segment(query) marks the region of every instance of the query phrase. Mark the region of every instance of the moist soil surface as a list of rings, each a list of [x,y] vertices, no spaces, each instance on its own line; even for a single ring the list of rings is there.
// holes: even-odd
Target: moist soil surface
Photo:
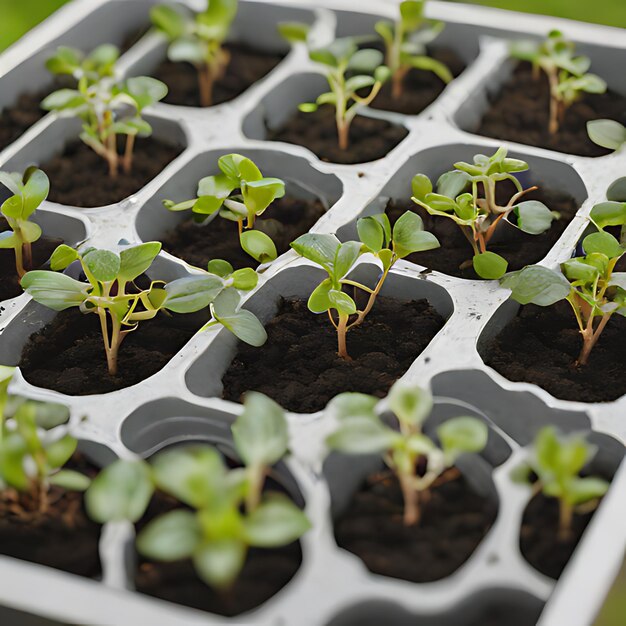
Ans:
[[[547,78],[543,72],[537,80],[533,77],[530,63],[522,62],[517,65],[511,78],[505,84],[498,94],[490,98],[490,108],[476,131],[478,134],[583,156],[602,156],[611,152],[591,142],[587,134],[586,123],[591,120],[602,118],[613,119],[626,124],[626,97],[608,89],[604,94],[585,94],[567,110],[558,133],[551,135],[548,130],[549,116],[549,86]]]
[[[183,221],[174,229],[168,232],[162,240],[163,248],[175,256],[180,258],[195,266],[205,268],[210,259],[223,259],[229,261],[236,270],[245,267],[254,267],[258,265],[255,260],[244,252],[240,244],[235,222],[217,217],[205,225],[199,225],[190,218]],[[287,251],[290,243],[310,229],[325,212],[324,205],[318,200],[305,200],[292,197],[284,197],[277,200],[260,216],[255,219],[255,228],[269,235],[275,243],[279,255]]]
[[[47,113],[40,108],[40,104],[44,97],[47,96],[50,90],[39,92],[31,92],[20,94],[15,102],[4,107],[0,112],[0,150],[4,149],[18,138],[29,128],[43,117]]]
[[[244,567],[233,585],[228,591],[220,593],[211,588],[198,577],[190,559],[181,560],[167,563],[150,561],[138,555],[138,567],[135,574],[135,587],[137,591],[172,602],[226,616],[234,616],[257,607],[279,592],[293,577],[299,568],[302,560],[301,544],[297,541],[283,547],[270,549],[249,549]],[[176,501],[158,492],[143,518],[137,525],[139,531],[152,519],[178,507]]]
[[[312,113],[298,111],[281,127],[275,130],[267,129],[267,139],[295,144],[306,147],[324,161],[345,164],[355,164],[373,161],[384,157],[409,134],[405,127],[391,123],[385,120],[371,118],[363,116],[356,116],[350,127],[350,144],[346,150],[339,149],[334,109],[331,105],[324,105]]]
[[[574,514],[571,537],[566,540],[558,539],[559,507],[557,499],[538,494],[529,502],[523,516],[520,537],[520,548],[523,555],[530,564],[543,574],[557,580],[567,564],[593,515],[593,512],[582,514]]]
[[[481,351],[484,361],[509,380],[533,383],[543,388],[557,398],[586,402],[605,402],[615,400],[626,393],[626,379],[623,374],[624,355],[626,351],[626,318],[614,314],[593,350],[587,366],[577,367],[575,363],[582,346],[582,341],[573,312],[566,301],[547,307],[524,305],[519,314]]]
[[[357,555],[371,572],[378,574],[420,583],[439,580],[452,574],[470,557],[493,523],[497,514],[497,503],[475,494],[461,476],[431,489],[431,499],[422,505],[422,520],[416,525],[405,527],[402,517],[404,509],[402,495],[397,479],[390,471],[369,475],[354,497],[347,509],[335,522],[335,537],[339,546]]]
[[[223,78],[215,82],[213,93],[213,104],[217,105],[235,98],[265,76],[283,59],[283,55],[263,51],[240,43],[228,43],[223,47],[232,55]],[[169,104],[191,106],[197,107],[201,106],[198,83],[198,74],[196,68],[188,63],[165,60],[158,67],[153,75],[168,86],[168,93],[163,101]]]
[[[447,85],[435,74],[426,70],[411,69],[407,74],[403,82],[403,93],[398,99],[392,97],[391,81],[386,82],[370,107],[390,111],[408,115],[414,115],[418,114],[435,101]],[[429,50],[429,56],[447,65],[455,78],[465,69],[465,64],[455,51],[449,48],[442,47]]]
[[[407,369],[443,326],[445,321],[425,300],[405,301],[379,297],[364,323],[350,331],[347,338],[348,351],[353,360],[347,361],[337,356],[337,334],[326,315],[316,315],[310,312],[305,300],[283,300],[276,316],[266,326],[269,341],[259,349],[240,344],[237,354],[223,378],[224,391],[223,398],[240,403],[243,392],[256,390],[269,396],[291,412],[310,413],[323,409],[331,398],[342,392],[353,391],[384,397],[390,387]]]
[[[513,271],[542,260],[560,237],[576,213],[578,205],[575,199],[569,194],[545,189],[540,184],[538,189],[525,195],[523,200],[537,200],[542,202],[551,210],[559,213],[561,218],[553,221],[549,230],[539,235],[525,233],[508,223],[500,223],[490,243],[487,250],[500,254],[509,262],[508,270]],[[409,209],[422,217],[425,229],[433,233],[438,239],[441,245],[438,249],[410,254],[407,260],[456,277],[470,279],[480,279],[472,267],[460,269],[461,264],[472,259],[472,248],[458,225],[449,218],[431,215],[409,199],[405,201],[390,200],[385,210],[393,223]],[[511,183],[504,181],[497,184],[497,200],[500,205],[506,205],[515,191]]]
[[[130,333],[123,342],[119,350],[118,375],[112,376],[108,373],[99,320],[97,314],[82,314],[76,309],[69,309],[57,314],[54,319],[39,331],[31,335],[23,349],[20,364],[23,375],[33,385],[50,389],[69,395],[82,395],[106,393],[134,385],[159,371],[191,338],[207,320],[207,312],[171,316],[161,313],[154,319],[142,322],[137,330]]]
[[[15,267],[15,255],[13,249],[2,249],[0,252],[0,301],[15,297],[22,293]],[[33,261],[33,267],[28,269],[38,269],[46,263],[57,246],[64,242],[60,239],[50,238],[43,236],[32,245]],[[0,218],[0,233],[8,229],[8,224],[4,219]]]
[[[82,492],[68,491],[56,486],[51,486],[48,493],[49,503],[47,511],[41,511],[38,498],[32,494],[19,493],[9,489],[3,491],[0,500],[0,553],[6,555],[87,577],[96,578],[101,575],[101,567],[99,555],[99,542],[101,526],[91,521],[87,516],[83,506],[83,496]],[[73,458],[66,464],[66,468],[76,470],[93,477],[97,473],[96,469],[79,454],[75,454]]]
[[[74,141],[66,145],[63,151],[41,166],[51,180],[49,200],[67,205],[86,208],[104,206],[118,202],[137,192],[153,179],[175,158],[182,152],[182,148],[166,143],[154,138],[140,139],[136,140],[132,170],[130,174],[126,174],[121,170],[116,178],[109,177],[107,162],[81,141]],[[118,151],[122,151],[124,142],[120,139]]]

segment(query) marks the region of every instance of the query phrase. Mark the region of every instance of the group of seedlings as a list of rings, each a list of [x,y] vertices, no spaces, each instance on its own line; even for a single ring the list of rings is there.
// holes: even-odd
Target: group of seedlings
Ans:
[[[10,513],[9,525],[61,515],[54,509],[67,492],[84,492],[84,508],[92,523],[129,522],[137,526],[135,549],[141,560],[153,564],[185,561],[218,598],[212,611],[237,613],[228,600],[253,550],[271,550],[297,543],[312,527],[305,510],[281,483],[281,463],[289,455],[289,430],[284,410],[267,396],[250,390],[243,398],[243,410],[231,426],[232,444],[228,451],[211,444],[176,446],[145,460],[120,459],[102,469],[76,470],[84,465],[67,408],[12,395],[9,388],[14,369],[0,366],[0,506]],[[614,315],[626,316],[626,274],[615,269],[626,251],[626,202],[617,197],[592,208],[590,229],[573,256],[556,269],[534,264],[508,274],[508,259],[488,247],[505,228],[540,237],[562,216],[542,202],[524,197],[538,188],[522,184],[529,165],[500,147],[491,155],[475,154],[471,163],[459,161],[435,180],[416,172],[411,185],[412,208],[393,221],[385,212],[359,218],[356,241],[342,241],[333,234],[303,233],[290,244],[293,252],[320,269],[320,279],[306,301],[311,313],[325,316],[337,335],[337,356],[350,364],[348,332],[366,323],[395,265],[411,255],[447,246],[424,227],[418,209],[437,219],[454,221],[467,241],[467,258],[459,267],[483,279],[498,280],[516,302],[547,307],[566,300],[583,341],[574,368],[586,368],[594,347]],[[0,234],[0,248],[13,250],[16,274],[24,291],[35,301],[57,312],[72,308],[97,315],[109,375],[117,376],[125,337],[157,316],[207,311],[209,319],[199,330],[221,325],[245,343],[260,348],[268,338],[263,324],[242,305],[242,293],[256,289],[263,266],[279,257],[273,238],[258,228],[257,219],[285,195],[285,180],[265,176],[249,157],[234,153],[220,157],[213,174],[200,179],[195,199],[162,199],[166,211],[189,212],[199,228],[209,230],[217,219],[227,220],[252,266],[239,269],[219,258],[170,282],[159,280],[160,241],[118,246],[115,250],[60,244],[42,269],[34,265],[33,248],[44,233],[33,217],[50,192],[48,176],[35,166],[22,173],[0,172],[0,182],[11,192],[0,208],[8,229]],[[463,477],[461,458],[485,453],[490,424],[472,415],[449,418],[433,430],[424,429],[434,407],[429,391],[396,382],[387,395],[383,411],[378,397],[352,392],[337,395],[327,406],[335,427],[325,440],[327,454],[378,455],[402,493],[402,505],[395,513],[406,527],[418,530],[428,512],[433,490]],[[431,71],[444,85],[453,80],[451,69],[431,55],[430,45],[445,26],[424,17],[424,0],[404,0],[396,22],[378,21],[374,35],[338,39],[323,49],[309,49],[309,58],[321,67],[330,89],[299,109],[307,114],[328,106],[334,111],[339,150],[349,149],[352,121],[388,87],[392,98],[401,99],[411,70]],[[81,120],[80,139],[105,161],[110,179],[132,172],[135,140],[153,133],[144,109],[162,100],[169,90],[163,82],[146,76],[121,79],[115,65],[120,53],[114,45],[101,45],[89,54],[61,46],[45,65],[53,74],[71,76],[76,86],[53,91],[41,106]],[[530,498],[540,493],[558,502],[559,516],[554,541],[575,543],[574,518],[593,511],[610,485],[604,478],[587,474],[597,449],[578,435],[563,435],[548,425],[538,432],[523,464],[514,469],[510,480],[529,484]],[[167,58],[195,66],[202,107],[214,104],[214,87],[227,73],[231,55],[224,46],[237,13],[237,0],[210,0],[205,11],[197,13],[163,4],[152,7],[152,25],[168,40]],[[608,88],[602,79],[588,72],[590,64],[560,32],[552,31],[544,42],[517,42],[511,49],[512,58],[531,63],[534,77],[550,82],[549,134],[557,134],[570,106],[586,93],[601,94]],[[589,137],[599,145],[616,150],[626,141],[626,130],[617,120],[594,120],[588,124]],[[308,44],[308,25],[281,22],[279,33],[293,44]],[[379,271],[373,285],[357,279],[360,262],[376,263]],[[151,506],[161,498],[168,502],[156,517]],[[159,596],[157,589],[138,583],[137,590]],[[71,515],[64,521],[70,528],[76,521]]]

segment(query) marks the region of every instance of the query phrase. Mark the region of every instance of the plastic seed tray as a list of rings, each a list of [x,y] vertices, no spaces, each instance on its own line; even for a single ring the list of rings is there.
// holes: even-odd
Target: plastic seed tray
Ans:
[[[293,455],[280,469],[295,498],[303,501],[314,528],[302,539],[303,559],[299,571],[285,587],[261,607],[235,618],[224,618],[155,599],[132,591],[133,529],[124,523],[105,526],[101,543],[103,581],[93,581],[0,555],[0,622],[8,624],[46,624],[37,617],[80,624],[224,624],[233,623],[336,626],[382,624],[443,626],[479,623],[489,605],[503,602],[513,614],[540,615],[540,626],[590,626],[618,569],[626,546],[626,470],[620,469],[565,571],[557,583],[534,570],[519,553],[519,527],[529,492],[509,482],[509,471],[527,452],[526,447],[540,427],[551,422],[565,431],[589,431],[600,449],[596,463],[613,471],[620,464],[626,439],[626,396],[612,402],[589,404],[559,400],[535,385],[510,382],[483,363],[480,347],[517,313],[497,282],[459,279],[402,260],[395,266],[383,292],[399,298],[427,299],[447,322],[402,378],[431,387],[438,400],[429,427],[443,417],[471,413],[488,422],[490,441],[482,456],[461,469],[478,491],[498,502],[498,518],[469,560],[448,578],[432,583],[418,584],[371,574],[357,557],[335,545],[332,520],[376,462],[324,456],[323,439],[333,424],[326,414],[289,414]],[[408,198],[412,175],[420,171],[432,177],[480,151],[490,153],[501,145],[529,163],[531,174],[546,187],[570,193],[580,206],[576,216],[541,263],[552,267],[568,258],[585,230],[590,207],[605,198],[605,189],[626,170],[626,153],[588,159],[472,134],[487,105],[487,95],[511,74],[507,41],[560,28],[592,59],[592,68],[616,91],[625,93],[626,33],[621,30],[436,1],[428,5],[428,14],[448,24],[436,43],[454,48],[468,66],[427,109],[415,117],[370,110],[365,113],[405,127],[409,135],[383,159],[354,166],[323,162],[305,147],[266,140],[266,128],[278,126],[303,102],[321,93],[325,81],[300,44],[289,52],[275,31],[278,21],[310,22],[314,44],[323,45],[340,36],[370,33],[380,16],[395,17],[397,6],[380,1],[252,2],[242,0],[231,38],[287,55],[268,75],[232,101],[206,109],[158,104],[148,114],[157,138],[184,146],[183,152],[139,192],[114,205],[84,210],[47,201],[36,217],[46,234],[71,244],[86,241],[103,248],[160,239],[181,217],[162,208],[161,199],[192,197],[198,179],[213,172],[218,156],[235,151],[251,157],[266,175],[285,178],[291,194],[318,197],[328,210],[311,230],[353,238],[358,217],[382,211],[388,198]],[[236,351],[236,339],[226,331],[213,329],[198,334],[159,372],[137,385],[104,395],[70,397],[30,385],[18,374],[13,390],[33,398],[54,400],[70,405],[75,432],[87,453],[98,463],[135,454],[147,457],[171,443],[200,440],[228,444],[231,423],[241,406],[221,399],[221,379]],[[22,92],[51,83],[43,62],[60,43],[88,50],[103,42],[121,43],[123,36],[148,24],[149,0],[74,0],[0,57],[0,108],[13,103]],[[319,276],[317,268],[289,252],[262,268],[258,286],[244,304],[266,322],[276,313],[280,297],[307,297]],[[50,159],[77,132],[78,122],[48,114],[0,153],[0,168],[13,171]],[[17,365],[26,339],[50,320],[54,314],[23,295],[0,304],[0,361]],[[150,31],[122,55],[119,68],[123,75],[149,74],[165,57],[166,43]],[[168,280],[197,271],[163,251],[151,269],[153,277]],[[378,268],[364,260],[354,271],[363,279],[374,278]]]

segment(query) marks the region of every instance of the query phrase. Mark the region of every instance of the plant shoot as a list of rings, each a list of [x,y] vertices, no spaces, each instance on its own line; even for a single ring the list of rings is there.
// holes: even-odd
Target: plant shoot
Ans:
[[[178,203],[168,200],[162,201],[169,211],[180,211],[191,210],[197,222],[203,224],[210,222],[209,218],[217,213],[221,217],[236,223],[242,249],[258,262],[263,263],[276,259],[277,253],[275,245],[269,236],[255,228],[256,217],[261,216],[275,200],[283,197],[285,193],[285,184],[281,179],[264,177],[259,169],[250,159],[238,154],[228,154],[219,158],[218,164],[221,174],[200,179],[196,198]]]
[[[442,174],[437,181],[435,192],[429,178],[423,174],[415,175],[412,182],[413,201],[432,215],[452,219],[460,228],[473,249],[473,258],[463,263],[461,269],[471,266],[482,279],[497,279],[505,274],[508,263],[502,256],[488,250],[488,245],[497,230],[503,223],[529,234],[538,235],[549,229],[552,221],[559,216],[537,200],[521,201],[524,195],[535,190],[535,186],[524,189],[515,174],[530,169],[526,162],[517,159],[507,158],[507,148],[501,147],[490,157],[480,154],[473,156],[473,163],[459,162],[454,164],[454,170]],[[515,192],[504,205],[498,204],[496,197],[497,184],[502,181],[510,181],[515,186]]]
[[[528,41],[517,42],[511,46],[511,55],[515,58],[532,63],[534,75],[538,79],[542,70],[547,77],[550,89],[549,133],[555,135],[563,121],[566,110],[581,97],[582,93],[604,93],[607,88],[606,82],[598,76],[588,72],[591,62],[587,56],[575,55],[575,44],[565,38],[559,30],[552,30],[543,42],[539,43]]]
[[[24,276],[28,269],[32,269],[33,260],[32,253],[32,244],[38,240],[42,234],[41,226],[29,220],[47,197],[49,190],[49,180],[45,173],[35,167],[29,167],[23,174],[0,171],[0,181],[12,194],[0,207],[0,212],[7,222],[10,229],[0,233],[0,249],[14,249],[16,273],[20,279]]]
[[[223,77],[230,60],[230,55],[223,45],[237,12],[237,0],[209,0],[207,9],[198,13],[193,13],[187,9],[165,5],[155,5],[150,12],[152,24],[169,40],[168,57],[172,62],[188,62],[196,68],[198,76],[198,83],[201,105],[207,107],[213,105],[213,94],[215,83]]]
[[[347,333],[364,322],[371,310],[394,264],[412,253],[437,248],[439,243],[435,236],[423,229],[423,222],[417,214],[407,210],[397,221],[392,229],[386,213],[359,219],[357,225],[360,241],[340,242],[334,234],[304,234],[290,245],[298,254],[319,266],[326,272],[327,276],[314,290],[308,300],[308,309],[317,314],[327,313],[330,322],[337,331],[338,353],[341,358],[350,359],[347,348]],[[371,288],[347,277],[358,259],[365,254],[372,254],[381,265],[382,271],[375,286]],[[347,293],[347,289],[357,289],[369,295],[363,309],[358,309],[355,300]]]
[[[397,428],[390,427],[376,413],[378,398],[358,393],[343,393],[332,400],[328,406],[340,425],[326,440],[329,448],[343,453],[359,455],[380,454],[391,471],[396,475],[402,491],[404,503],[403,521],[406,526],[419,524],[423,506],[428,500],[430,489],[459,475],[454,465],[460,454],[481,452],[486,445],[488,436],[487,426],[477,418],[464,416],[449,419],[440,425],[436,432],[438,441],[423,433],[423,426],[432,409],[433,401],[431,394],[423,389],[396,383],[390,391],[388,398],[390,409],[397,419]]]

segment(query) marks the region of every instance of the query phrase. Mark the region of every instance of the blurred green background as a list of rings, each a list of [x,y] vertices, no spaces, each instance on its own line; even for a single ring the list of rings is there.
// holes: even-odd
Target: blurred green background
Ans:
[[[626,0],[595,0],[589,3],[582,0],[473,0],[473,3],[506,9],[557,16],[626,28]],[[16,40],[24,33],[69,0],[0,0],[0,14],[2,18],[0,29],[0,50],[4,49]],[[608,597],[606,604],[594,626],[626,626],[626,566]]]

